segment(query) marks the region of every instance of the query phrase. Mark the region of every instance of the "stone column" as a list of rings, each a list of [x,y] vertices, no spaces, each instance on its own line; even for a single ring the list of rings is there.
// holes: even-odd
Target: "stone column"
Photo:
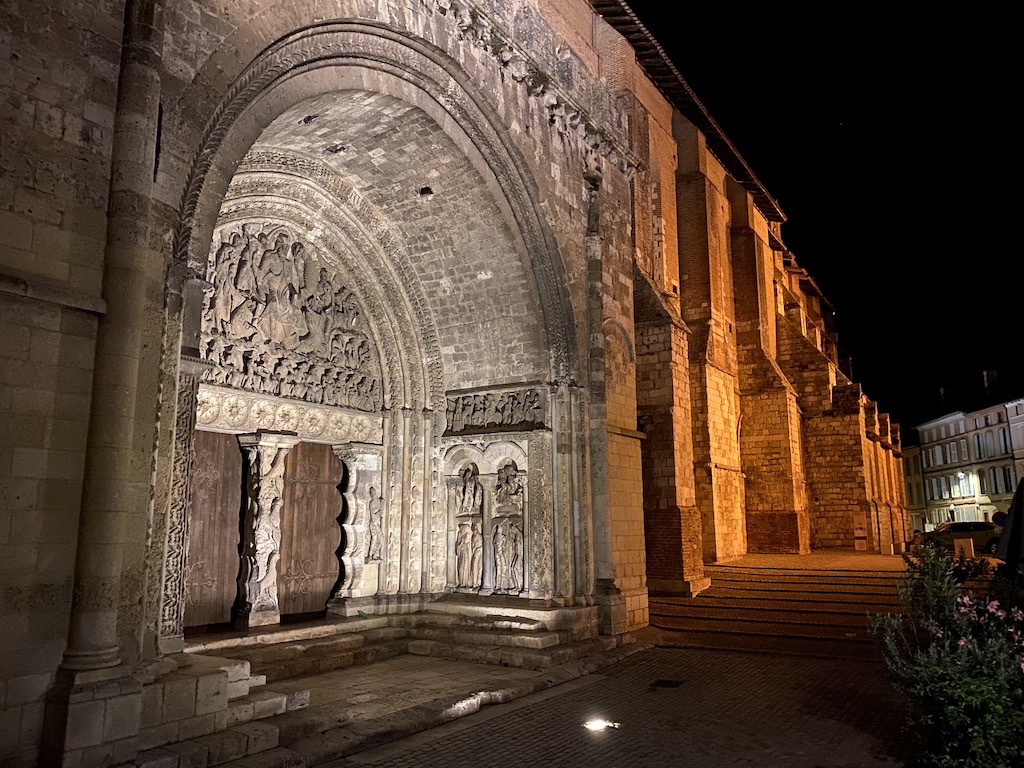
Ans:
[[[277,585],[277,564],[281,543],[281,532],[280,528],[285,466],[285,456],[298,439],[295,433],[261,432],[251,435],[240,435],[238,441],[247,458],[246,481],[247,505],[242,524],[242,534],[238,594],[232,610],[232,620],[235,630],[280,623],[280,616]]]
[[[145,357],[160,346],[160,310],[165,267],[164,255],[151,244],[152,191],[160,86],[163,8],[160,0],[129,0],[124,11],[125,33],[113,135],[103,287],[107,310],[98,327],[82,503],[79,521],[73,595],[67,644],[55,682],[48,694],[40,765],[104,765],[131,761],[136,753],[142,689],[121,659],[118,631],[118,604],[127,531],[135,519],[148,513],[157,393],[146,387]]]

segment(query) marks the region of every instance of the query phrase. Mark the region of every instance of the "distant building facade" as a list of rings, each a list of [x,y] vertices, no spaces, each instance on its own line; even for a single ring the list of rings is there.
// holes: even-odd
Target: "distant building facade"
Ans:
[[[929,530],[943,521],[990,521],[996,513],[1006,511],[1024,473],[1024,399],[1017,399],[969,412],[954,412],[915,427],[919,445],[905,450],[904,454],[908,509],[914,529]]]

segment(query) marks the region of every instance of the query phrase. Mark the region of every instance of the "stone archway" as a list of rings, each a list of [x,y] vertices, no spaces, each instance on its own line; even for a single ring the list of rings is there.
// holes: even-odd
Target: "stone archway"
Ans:
[[[445,391],[488,390],[560,378],[573,370],[576,358],[563,280],[555,279],[561,267],[531,200],[530,187],[476,101],[454,99],[429,79],[441,64],[413,46],[389,54],[425,65],[419,72],[362,60],[360,46],[379,52],[383,34],[340,25],[338,29],[317,31],[325,44],[354,46],[333,65],[292,63],[288,78],[279,73],[264,83],[265,92],[228,94],[193,170],[176,239],[178,262],[213,286],[201,328],[188,332],[195,319],[187,306],[183,312],[183,360],[188,361],[188,339],[195,339],[196,381],[199,426],[249,435],[249,467],[263,462],[258,434],[293,432],[304,417],[335,430],[314,439],[375,444],[380,454],[381,558],[367,582],[368,551],[343,553],[347,572],[331,610],[347,614],[354,606],[415,608],[445,591],[451,554],[446,527],[439,440],[454,427],[444,419],[451,402]],[[311,371],[263,351],[274,330],[301,346],[314,336],[305,288],[274,273],[267,281],[287,283],[292,306],[270,297],[269,287],[240,300],[238,282],[225,282],[224,274],[236,275],[245,248],[274,252],[278,242],[288,255],[283,267],[312,280],[324,270],[335,294],[343,286],[371,319],[362,338],[378,354],[380,386],[319,402],[305,382],[280,375],[282,369]],[[548,522],[546,557],[533,570],[553,573],[556,547],[561,574],[540,590],[572,601],[575,590],[589,590],[588,566],[573,565],[573,559],[589,561],[587,536],[573,537],[580,516],[568,504],[581,468],[558,463],[567,476],[554,495],[550,478],[538,477],[537,503],[564,508],[536,515]],[[560,418],[545,412],[531,424],[536,429],[579,429],[577,395],[563,385],[544,401],[565,411]],[[220,332],[239,318],[246,356],[223,342]],[[219,202],[205,266],[197,259],[215,201]],[[257,489],[251,493],[257,511],[272,510],[277,500]],[[239,577],[254,604],[262,593],[263,583]],[[176,627],[165,615],[161,635],[175,637]],[[347,433],[349,423],[369,423],[368,432]],[[175,602],[165,578],[164,604]],[[311,267],[295,268],[296,251]],[[550,434],[536,448],[550,453]],[[169,546],[168,563],[182,557]],[[233,114],[242,97],[252,103]],[[239,160],[239,149],[256,135]]]

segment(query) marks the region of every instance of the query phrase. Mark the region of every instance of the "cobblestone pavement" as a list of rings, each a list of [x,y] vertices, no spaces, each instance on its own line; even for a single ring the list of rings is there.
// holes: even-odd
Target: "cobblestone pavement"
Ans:
[[[595,674],[501,705],[398,741],[330,763],[331,768],[706,768],[750,766],[761,768],[889,768],[904,765],[909,752],[903,728],[904,708],[879,663],[718,651],[656,648],[637,653]],[[591,732],[582,725],[594,717],[619,724],[602,732]]]

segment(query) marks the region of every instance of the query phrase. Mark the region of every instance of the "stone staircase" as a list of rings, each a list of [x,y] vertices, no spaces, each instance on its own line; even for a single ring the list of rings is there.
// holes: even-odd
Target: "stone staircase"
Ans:
[[[167,657],[142,680],[138,752],[134,761],[137,768],[176,768],[195,765],[214,766],[277,748],[279,741],[279,727],[262,721],[309,706],[309,691],[278,692],[267,687],[265,675],[252,674],[248,661],[196,653],[179,653]]]
[[[650,622],[657,635],[657,644],[670,646],[802,654],[835,658],[878,658],[878,645],[868,629],[872,618],[878,614],[902,612],[895,591],[901,572],[822,570],[799,568],[760,568],[710,564],[705,570],[711,581],[711,587],[694,597],[684,598],[652,596],[650,600]]]
[[[407,653],[538,670],[574,661],[631,642],[632,638],[598,636],[597,608],[556,608],[518,604],[501,597],[475,597],[471,601],[459,598],[438,600],[422,611],[355,618],[334,618],[244,635],[222,636],[189,643],[191,652],[223,654],[248,663],[252,674],[271,683],[381,661]]]

